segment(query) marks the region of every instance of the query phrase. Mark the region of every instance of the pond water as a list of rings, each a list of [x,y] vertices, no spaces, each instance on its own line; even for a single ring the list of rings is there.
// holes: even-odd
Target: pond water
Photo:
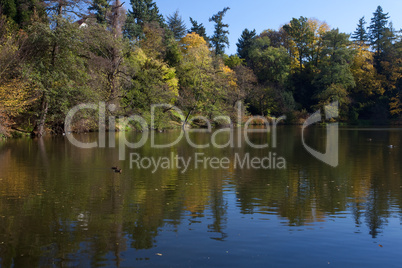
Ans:
[[[125,133],[132,143],[145,135],[150,137],[142,147],[134,149],[125,146],[124,155],[118,147],[120,139],[118,134],[107,141],[105,148],[80,149],[70,143],[66,137],[51,137],[39,139],[16,139],[0,143],[0,267],[218,267],[400,267],[402,247],[402,129],[371,129],[339,128],[339,165],[334,168],[315,158],[307,152],[302,143],[301,127],[282,126],[277,129],[277,145],[262,149],[254,148],[245,141],[241,130],[235,130],[236,146],[195,148],[184,138],[173,146],[161,149],[153,148],[150,133]],[[325,151],[326,127],[310,127],[306,134],[307,145],[321,152]],[[220,132],[213,137],[211,133],[190,133],[191,142],[209,145],[214,138],[221,146],[228,141],[231,133]],[[165,133],[153,133],[155,144],[169,144],[179,136],[179,130]],[[255,144],[274,143],[271,133],[248,133],[248,139]],[[98,134],[83,134],[74,136],[78,141],[89,142],[98,141]],[[246,164],[253,158],[269,157],[261,163]],[[169,162],[164,166],[154,167],[151,159]],[[189,160],[187,168],[180,162],[179,157]],[[118,174],[110,168],[117,165],[123,172]],[[115,142],[117,148],[111,148],[111,142]],[[210,161],[224,161],[217,164]]]

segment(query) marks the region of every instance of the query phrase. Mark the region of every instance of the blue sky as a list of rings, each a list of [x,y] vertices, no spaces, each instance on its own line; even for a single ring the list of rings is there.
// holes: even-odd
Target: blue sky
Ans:
[[[259,33],[266,29],[278,29],[293,18],[302,16],[310,18],[315,18],[321,21],[325,21],[331,28],[339,28],[341,32],[352,33],[355,29],[359,19],[364,15],[369,25],[372,14],[376,9],[378,5],[381,5],[384,11],[389,13],[390,19],[397,30],[402,28],[402,0],[339,0],[335,1],[321,0],[213,0],[202,0],[198,1],[190,0],[155,0],[156,3],[159,8],[162,15],[166,16],[172,14],[178,9],[180,14],[185,21],[188,28],[192,27],[188,17],[191,17],[201,23],[206,27],[208,36],[213,34],[213,23],[209,22],[210,17],[227,6],[231,8],[227,13],[224,19],[225,23],[229,24],[230,38],[230,47],[226,49],[226,54],[232,54],[236,53],[236,43],[242,32],[245,28],[254,29]],[[130,9],[129,1],[126,1],[126,7]]]

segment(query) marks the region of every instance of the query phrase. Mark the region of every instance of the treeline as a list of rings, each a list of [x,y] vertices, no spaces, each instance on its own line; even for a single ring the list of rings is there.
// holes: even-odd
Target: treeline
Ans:
[[[125,11],[121,1],[95,0],[0,0],[0,133],[6,137],[13,128],[40,136],[47,132],[59,133],[64,131],[64,120],[68,111],[77,104],[104,102],[115,109],[105,109],[112,116],[140,115],[150,121],[150,105],[163,103],[179,107],[188,121],[198,115],[210,118],[228,114],[236,124],[236,102],[244,102],[245,113],[269,116],[287,115],[288,122],[296,122],[322,106],[338,100],[341,107],[341,119],[353,123],[359,120],[375,120],[383,122],[393,118],[397,119],[402,111],[401,98],[401,65],[402,55],[400,35],[394,30],[387,14],[378,6],[368,27],[363,17],[360,21],[355,33],[351,36],[330,28],[326,23],[302,17],[295,18],[278,30],[267,30],[257,35],[255,30],[244,30],[237,44],[237,54],[229,56],[225,54],[230,26],[224,23],[224,15],[231,10],[227,7],[211,16],[210,21],[216,26],[212,36],[207,35],[204,25],[191,18],[191,27],[187,28],[178,11],[164,18],[153,0],[131,0],[131,9]],[[97,128],[97,111],[85,110],[76,116],[73,131],[89,131]],[[167,107],[157,111],[155,128],[160,129],[179,126],[177,114]]]

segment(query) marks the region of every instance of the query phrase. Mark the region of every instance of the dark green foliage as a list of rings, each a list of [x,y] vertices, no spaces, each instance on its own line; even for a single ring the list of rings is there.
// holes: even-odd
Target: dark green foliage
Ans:
[[[124,29],[124,35],[131,40],[137,40],[143,38],[143,27],[145,23],[158,22],[163,27],[163,15],[159,14],[159,10],[155,2],[151,0],[130,0],[131,5],[133,10],[127,12],[127,16],[126,23]]]
[[[324,103],[327,103],[335,101],[339,101],[340,104],[347,104],[348,102],[347,91],[355,86],[355,82],[350,67],[355,52],[349,46],[349,35],[340,32],[337,28],[326,33],[323,37],[324,47],[321,52],[321,60],[319,66],[318,65],[320,71],[313,82],[316,87],[317,85],[317,98]]]
[[[291,60],[285,48],[284,47],[276,48],[272,46],[269,38],[265,36],[266,37],[260,37],[255,39],[250,49],[249,54],[251,65],[261,84],[267,84],[279,86],[283,86],[286,82],[290,71],[290,66]]]
[[[13,0],[1,0],[0,3],[1,10],[3,14],[14,20],[15,20],[17,13],[17,6],[15,1]]]
[[[31,24],[33,20],[41,18],[46,17],[44,6],[42,3],[36,0],[0,0],[0,9],[4,15],[16,22],[20,28],[24,28],[30,24]]]
[[[366,44],[369,40],[368,35],[366,29],[366,22],[364,17],[363,17],[359,19],[359,22],[355,31],[352,36],[352,39],[363,45],[364,44]]]
[[[166,41],[166,47],[165,62],[167,62],[169,66],[175,67],[176,66],[179,64],[182,58],[182,55],[181,55],[179,46],[175,39],[172,37],[167,37],[165,43]]]
[[[228,36],[229,32],[230,31],[226,30],[229,26],[228,24],[224,24],[223,22],[223,18],[226,13],[226,12],[231,8],[227,7],[221,11],[216,14],[209,19],[210,22],[215,22],[215,29],[214,34],[210,39],[216,55],[223,55],[226,46],[229,46],[229,41]]]
[[[175,12],[175,13],[167,17],[167,23],[168,27],[173,33],[175,39],[178,40],[179,40],[185,36],[187,32],[186,26],[181,16],[180,16],[178,11]]]
[[[320,86],[328,86],[333,83],[340,84],[346,87],[352,86],[354,85],[353,78],[350,72],[349,67],[350,64],[354,55],[354,51],[349,47],[350,42],[349,39],[349,35],[343,33],[339,33],[339,29],[334,29],[326,33],[323,37],[324,45],[321,54],[321,61],[319,66],[321,67],[319,75]]]
[[[389,19],[388,13],[384,13],[382,7],[378,6],[376,10],[373,14],[369,28],[369,35],[371,43],[377,54],[378,55],[383,51],[384,43],[384,36],[387,28],[388,22],[388,17]]]
[[[99,24],[107,24],[107,14],[111,7],[108,1],[109,0],[93,0],[92,4],[91,5],[88,9],[88,10],[93,11],[95,11],[95,16]]]
[[[224,57],[224,61],[225,65],[232,69],[234,69],[236,67],[240,66],[244,64],[244,60],[239,57],[238,55],[234,55],[228,56],[225,54]]]
[[[256,31],[254,30],[250,31],[247,29],[245,29],[242,33],[241,37],[238,39],[237,48],[237,53],[241,59],[243,59],[247,62],[249,62],[249,51],[253,43],[253,41],[256,35]]]
[[[206,30],[202,23],[198,24],[198,22],[194,20],[190,17],[190,22],[192,23],[192,27],[191,28],[188,32],[189,33],[195,32],[195,33],[204,38],[205,41],[209,42],[209,38],[207,37]]]

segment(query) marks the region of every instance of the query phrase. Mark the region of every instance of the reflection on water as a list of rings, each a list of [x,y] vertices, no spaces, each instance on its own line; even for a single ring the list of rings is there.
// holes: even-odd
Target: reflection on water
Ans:
[[[127,149],[127,161],[119,161],[118,148],[80,149],[70,145],[65,137],[11,140],[0,144],[0,267],[143,266],[242,266],[249,265],[260,266],[270,264],[277,266],[355,265],[374,266],[383,265],[396,267],[401,249],[402,168],[400,164],[402,130],[368,130],[340,129],[340,167],[331,168],[309,155],[301,144],[301,129],[297,127],[279,127],[277,148],[253,149],[243,141],[241,147],[193,149],[185,140],[170,148],[152,149],[150,142],[138,149]],[[194,161],[185,172],[180,168],[158,169],[154,174],[148,169],[130,169],[129,153],[134,152],[144,157],[169,157],[173,154],[187,159],[200,152],[206,157],[226,157],[235,163],[235,155],[265,157],[271,152],[286,159],[286,169],[250,169],[231,166],[223,169],[196,168]],[[308,129],[307,140],[308,145],[323,151],[325,147],[325,128],[316,127]],[[156,133],[156,144],[166,144],[176,139],[178,132]],[[256,144],[271,143],[271,135],[266,133],[252,133],[249,140]],[[191,133],[192,142],[205,145],[211,141],[211,134]],[[81,141],[89,142],[98,139],[96,134],[76,136]],[[222,133],[215,137],[221,145],[227,142],[229,133]],[[122,174],[115,173],[111,169],[116,164],[124,170]],[[138,134],[132,134],[131,140],[138,139]]]

